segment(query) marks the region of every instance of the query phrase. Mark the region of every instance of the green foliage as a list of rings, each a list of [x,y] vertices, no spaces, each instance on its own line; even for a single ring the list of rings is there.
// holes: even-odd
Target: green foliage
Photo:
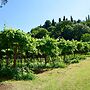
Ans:
[[[80,40],[82,36],[82,35],[87,33],[90,34],[90,17],[89,14],[86,21],[81,21],[80,19],[76,20],[74,20],[72,16],[70,16],[70,20],[64,16],[63,15],[63,19],[62,21],[60,17],[59,20],[59,22],[55,22],[54,18],[52,21],[52,23],[50,20],[46,20],[44,24],[44,25],[41,26],[41,25],[36,28],[32,29],[30,32],[34,38],[36,36],[38,38],[42,38],[47,35],[46,34],[53,38],[57,39],[58,38],[64,38],[66,40],[74,40],[72,39],[76,40],[80,41]],[[43,31],[45,34],[45,36],[43,33],[42,35],[42,30],[39,34],[39,28],[43,28],[47,30],[49,33],[47,33]]]
[[[66,66],[67,65],[63,62],[54,62],[56,63],[52,64],[53,68],[65,68]]]
[[[90,34],[86,33],[82,35],[81,40],[84,42],[89,42],[90,40]]]
[[[71,15],[70,18],[71,22],[73,22],[73,17]]]
[[[73,31],[74,31],[72,26],[68,25],[65,25],[63,28],[61,35],[65,40],[72,40],[73,36]]]
[[[58,38],[62,37],[61,33],[63,32],[65,26],[68,25],[72,25],[72,22],[68,21],[62,21],[56,24],[56,29],[52,32],[54,37],[57,38]]]
[[[82,35],[86,33],[90,33],[90,28],[88,26],[81,24],[75,24],[74,27],[74,33],[73,31],[74,35],[73,33],[73,39],[80,41]]]
[[[8,81],[8,79],[21,80],[31,80],[35,78],[35,76],[32,71],[27,71],[24,69],[23,71],[21,67],[21,69],[19,68],[12,68],[8,67],[4,67],[0,69],[0,78],[3,79],[7,79]]]
[[[22,68],[20,70],[19,68],[16,74],[15,73],[13,79],[18,80],[31,80],[35,79],[35,73],[34,75],[33,71],[29,70],[27,71],[26,69]]]
[[[52,24],[50,21],[46,21],[44,25],[43,26],[39,26],[36,28],[32,29],[30,33],[26,33],[20,30],[3,28],[5,29],[4,30],[0,32],[0,65],[1,69],[0,71],[1,75],[0,77],[4,77],[14,79],[33,79],[34,77],[32,72],[28,70],[32,70],[35,72],[43,72],[44,69],[51,68],[55,68],[62,67],[62,68],[66,66],[66,63],[70,64],[71,63],[78,63],[83,57],[83,59],[86,57],[75,56],[78,54],[84,54],[86,55],[90,50],[90,43],[88,42],[81,42],[84,41],[89,41],[89,37],[90,29],[89,27],[80,22],[78,22],[78,24],[74,22],[72,17],[71,16],[71,21],[68,20],[64,17],[65,20],[57,23],[53,20],[52,19]],[[23,68],[26,66],[27,69]],[[81,39],[82,39],[82,41],[78,41]],[[9,68],[12,67],[14,68]],[[7,76],[9,75],[10,77]],[[12,63],[13,61],[13,65]],[[4,67],[6,68],[3,68]],[[19,68],[16,68],[17,67]]]
[[[40,52],[38,53],[44,54],[42,55],[53,57],[58,55],[58,51],[59,49],[57,46],[57,41],[56,40],[51,38],[47,36],[46,37],[42,38],[44,39],[38,40],[38,44],[37,48],[38,48]]]
[[[46,30],[48,29],[42,28],[37,27],[37,28],[32,29],[31,32],[31,36],[35,38],[39,38],[39,39],[44,37],[50,33]]]
[[[74,43],[72,42],[74,41],[71,41],[67,40],[67,41],[63,39],[61,39],[58,45],[62,52],[61,53],[62,55],[65,54],[63,55],[67,54],[65,55],[72,54],[74,52],[76,47]]]
[[[56,23],[53,18],[52,22],[52,26],[55,26]]]
[[[50,20],[46,20],[43,26],[45,29],[48,29],[51,25],[52,24]]]
[[[79,63],[79,60],[75,59],[73,61],[72,59],[70,63]]]
[[[56,27],[54,26],[50,26],[48,29],[48,31],[53,33],[54,30],[55,32]]]

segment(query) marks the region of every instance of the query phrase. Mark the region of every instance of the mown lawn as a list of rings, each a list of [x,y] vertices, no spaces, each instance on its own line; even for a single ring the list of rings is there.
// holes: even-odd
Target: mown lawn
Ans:
[[[54,69],[50,71],[45,72],[41,74],[38,74],[36,79],[31,81],[7,81],[3,83],[8,85],[10,85],[12,86],[8,89],[11,90],[90,90],[90,58],[89,58],[86,60],[82,61],[78,64],[73,64],[63,69]]]

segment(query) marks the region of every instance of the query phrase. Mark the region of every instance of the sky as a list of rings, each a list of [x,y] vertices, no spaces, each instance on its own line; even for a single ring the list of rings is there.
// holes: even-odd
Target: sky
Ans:
[[[85,18],[89,13],[90,15],[90,0],[8,0],[8,3],[4,6],[2,7],[4,8],[0,8],[0,30],[3,30],[4,24],[6,24],[6,27],[10,28],[14,28],[24,30],[22,31],[28,32],[33,28],[34,28],[40,25],[40,24],[43,25],[46,20],[50,20],[55,19],[56,22],[58,22],[58,18],[63,18],[63,16],[67,16],[65,17],[70,18],[70,16],[74,16],[72,17],[76,20],[78,19],[85,20]]]

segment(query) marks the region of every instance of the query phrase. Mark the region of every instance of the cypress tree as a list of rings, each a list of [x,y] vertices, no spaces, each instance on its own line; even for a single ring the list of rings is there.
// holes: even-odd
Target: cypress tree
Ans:
[[[52,22],[52,26],[55,26],[55,22],[53,18]]]
[[[61,18],[59,18],[59,22],[61,22]]]
[[[73,17],[71,15],[70,18],[71,22],[73,22]]]
[[[66,19],[64,15],[63,17],[63,21],[67,20]]]
[[[88,14],[88,20],[90,20],[90,16]]]

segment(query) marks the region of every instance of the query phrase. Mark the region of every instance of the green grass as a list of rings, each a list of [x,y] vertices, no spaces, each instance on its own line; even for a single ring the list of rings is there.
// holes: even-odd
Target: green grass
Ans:
[[[81,63],[76,64],[72,64],[69,66],[65,68],[61,69],[60,68],[58,69],[54,69],[50,71],[45,72],[41,74],[38,74],[36,79],[31,81],[7,81],[3,83],[7,84],[12,85],[12,88],[10,89],[9,87],[9,90],[86,90],[90,90],[90,58],[86,58],[88,59],[80,62]]]

